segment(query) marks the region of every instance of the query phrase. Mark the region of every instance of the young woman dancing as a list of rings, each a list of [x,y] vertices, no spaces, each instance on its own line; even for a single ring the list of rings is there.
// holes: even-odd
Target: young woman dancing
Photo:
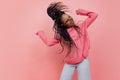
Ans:
[[[82,22],[76,25],[72,17],[66,13],[66,9],[68,9],[68,7],[61,2],[54,2],[50,4],[47,9],[47,13],[49,16],[54,22],[53,29],[55,33],[53,38],[48,39],[46,36],[45,32],[41,30],[37,31],[36,33],[47,46],[52,46],[59,43],[62,47],[61,53],[64,63],[65,63],[63,69],[61,73],[60,80],[72,80],[75,69],[77,69],[78,73],[78,80],[91,80],[90,73],[89,61],[88,57],[90,48],[90,42],[87,30],[88,28],[95,19],[97,18],[98,14],[92,11],[90,11],[82,9],[77,9],[76,12],[77,15],[87,16],[87,18]]]

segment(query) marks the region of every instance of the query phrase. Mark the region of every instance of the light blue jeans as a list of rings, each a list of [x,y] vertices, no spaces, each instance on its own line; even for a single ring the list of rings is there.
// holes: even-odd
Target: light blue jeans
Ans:
[[[86,58],[81,62],[76,64],[69,64],[65,63],[63,69],[61,73],[60,80],[72,80],[73,79],[73,75],[76,68],[77,69],[78,75],[78,80],[91,80],[90,73],[89,61],[88,57]]]

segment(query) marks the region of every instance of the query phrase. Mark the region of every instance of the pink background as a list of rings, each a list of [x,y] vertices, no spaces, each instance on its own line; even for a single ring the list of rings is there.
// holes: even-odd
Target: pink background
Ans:
[[[56,45],[52,47],[47,47],[35,34],[36,31],[40,30],[44,30],[49,38],[53,37],[53,32],[52,30],[53,22],[48,16],[46,12],[46,9],[49,4],[49,3],[54,0],[1,0],[0,3],[0,80],[59,80],[60,74],[62,70],[63,65],[60,56],[56,54],[59,45]],[[120,5],[120,1],[118,0],[65,0],[61,0],[67,5],[68,5],[71,10],[71,14],[76,21],[84,18],[76,16],[74,10],[81,8],[96,12],[100,15],[98,17],[95,21],[88,29],[89,37],[90,35],[91,47],[90,54],[89,56],[90,60],[90,64],[91,74],[92,80],[120,80],[120,75],[119,77],[120,71],[120,57],[119,59],[120,53],[120,19],[119,21],[120,15],[120,8],[119,10]],[[75,72],[73,79],[76,80],[77,76],[77,72]]]

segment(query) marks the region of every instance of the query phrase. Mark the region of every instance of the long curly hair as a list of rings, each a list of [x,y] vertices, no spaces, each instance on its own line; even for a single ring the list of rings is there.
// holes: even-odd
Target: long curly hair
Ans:
[[[64,26],[66,25],[62,25],[61,18],[62,15],[66,13],[64,12],[67,12],[69,8],[65,5],[64,6],[62,2],[53,2],[48,6],[47,11],[47,13],[52,19],[54,21],[53,30],[55,33],[54,38],[60,41],[60,43],[62,47],[61,53],[62,51],[63,53],[64,47],[64,45],[67,45],[68,51],[67,55],[66,56],[70,54],[72,46],[75,45],[77,49],[77,46],[76,45],[68,33],[67,30],[68,27]],[[74,25],[75,30],[79,33],[77,34],[80,34],[80,28],[78,26]]]

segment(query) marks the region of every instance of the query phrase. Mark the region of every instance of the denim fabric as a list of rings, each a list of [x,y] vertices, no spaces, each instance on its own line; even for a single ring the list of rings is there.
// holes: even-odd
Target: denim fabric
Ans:
[[[72,80],[73,76],[75,70],[77,70],[78,76],[78,80],[91,80],[90,73],[89,61],[88,57],[86,58],[81,62],[76,64],[69,64],[65,63],[63,69],[61,73],[60,80]]]

